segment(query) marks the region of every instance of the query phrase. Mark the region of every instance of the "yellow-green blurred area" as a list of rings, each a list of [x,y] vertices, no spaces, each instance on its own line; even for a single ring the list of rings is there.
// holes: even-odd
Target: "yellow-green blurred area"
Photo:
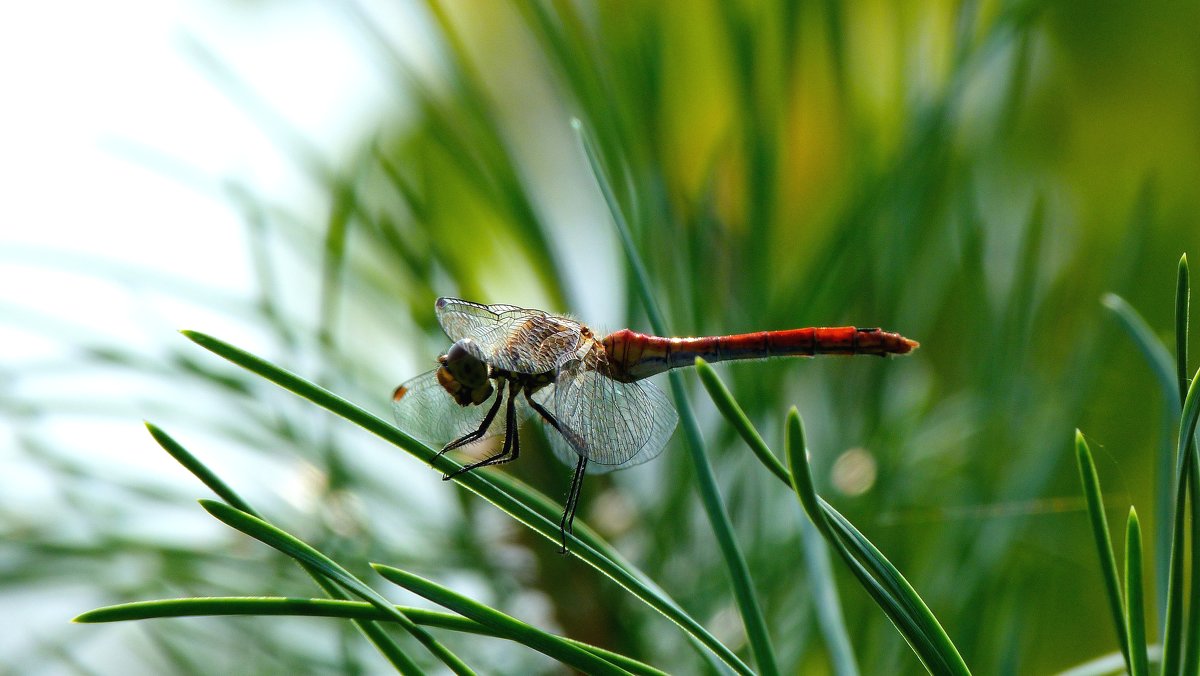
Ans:
[[[510,2],[406,3],[403,15],[332,2],[329,29],[354,36],[402,105],[376,110],[337,159],[322,158],[283,131],[233,70],[215,81],[282,145],[323,194],[318,208],[278,203],[236,184],[223,194],[246,219],[245,258],[255,282],[235,311],[214,296],[186,329],[227,313],[253,338],[255,352],[388,418],[390,388],[429,367],[446,346],[432,311],[438,295],[572,313],[600,330],[651,330],[608,210],[570,124],[575,117],[592,136],[672,334],[705,335],[812,326],[883,326],[922,343],[911,357],[777,360],[719,366],[721,376],[779,456],[785,412],[794,404],[804,418],[818,490],[892,560],[922,596],[976,674],[1059,672],[1118,650],[1072,453],[1075,427],[1091,442],[1116,535],[1131,504],[1143,515],[1149,637],[1160,637],[1167,527],[1159,463],[1175,440],[1153,370],[1101,298],[1113,292],[1137,309],[1172,351],[1177,260],[1200,255],[1200,7],[1196,2]],[[144,361],[135,345],[113,350],[47,324],[46,333],[78,349],[66,365],[156,384],[144,413],[108,419],[131,428],[151,416],[199,455],[219,457],[223,477],[274,519],[359,572],[371,560],[407,568],[544,628],[641,659],[671,673],[702,673],[711,667],[678,628],[590,568],[394,448],[203,353],[161,326]],[[24,607],[61,586],[89,588],[84,603],[19,647],[17,670],[52,664],[99,673],[213,673],[202,656],[218,648],[260,671],[379,672],[387,666],[349,625],[316,619],[158,620],[134,626],[65,626],[67,618],[91,605],[176,596],[321,595],[283,556],[217,527],[163,540],[134,516],[154,507],[203,524],[192,500],[209,493],[179,469],[117,473],[74,460],[42,422],[101,392],[63,398],[27,384],[55,374],[5,363],[4,409],[16,447],[8,456],[65,487],[43,514],[1,500],[0,588]],[[696,493],[695,475],[679,431],[656,462],[585,481],[579,514],[723,642],[753,665],[724,564]],[[798,500],[751,456],[691,374],[685,374],[711,460],[785,673],[833,673],[801,544]],[[873,600],[837,560],[832,561],[846,627],[861,674],[919,673],[922,667]],[[483,673],[556,673],[562,668],[514,643],[448,633],[438,637]],[[570,479],[536,431],[507,471],[561,502]],[[259,23],[277,3],[243,3]]]

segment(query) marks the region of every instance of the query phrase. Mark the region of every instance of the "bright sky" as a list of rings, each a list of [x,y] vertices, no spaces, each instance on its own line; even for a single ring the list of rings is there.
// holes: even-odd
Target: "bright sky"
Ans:
[[[247,3],[172,0],[116,0],[105,4],[75,1],[0,4],[0,213],[0,312],[8,312],[14,302],[83,323],[113,328],[127,324],[120,315],[129,310],[113,297],[96,298],[79,277],[48,271],[45,256],[33,255],[29,249],[75,252],[153,267],[240,295],[251,281],[244,256],[242,219],[218,188],[221,180],[234,179],[254,187],[262,195],[295,208],[320,207],[319,196],[297,171],[287,155],[204,68],[196,44],[213,54],[305,137],[330,154],[354,148],[368,115],[383,108],[391,94],[376,64],[329,2]],[[1,332],[8,359],[39,347]]]
[[[380,110],[401,111],[377,64],[334,2],[253,3],[194,0],[115,0],[105,2],[53,1],[0,3],[0,398],[34,393],[47,401],[83,402],[84,413],[24,421],[40,427],[39,439],[116,472],[186,483],[190,495],[198,489],[151,440],[138,420],[150,412],[88,417],[86,410],[135,404],[136,378],[68,372],[12,381],[6,374],[43,357],[53,360],[93,341],[92,333],[113,338],[135,350],[181,339],[173,330],[191,325],[241,343],[240,326],[222,314],[198,315],[196,307],[171,307],[168,294],[142,268],[239,297],[249,297],[252,279],[246,255],[243,219],[219,187],[224,180],[238,180],[264,198],[302,212],[323,213],[322,191],[309,184],[293,164],[289,150],[278,146],[202,64],[197,44],[225,65],[304,137],[336,161],[362,144],[360,136]],[[6,518],[43,518],[62,501],[39,461],[39,447],[23,447],[19,429],[0,417],[0,493]],[[5,597],[8,609],[28,611],[26,622],[0,638],[0,654],[18,655],[41,638],[61,633],[63,618],[98,602],[88,590],[59,590],[54,604]],[[183,524],[173,517],[166,534],[213,532],[213,524],[194,519]],[[399,31],[413,30],[411,20],[386,1],[377,4],[391,13],[383,23]],[[221,460],[221,447],[190,436],[211,460]],[[106,280],[128,271],[145,293]],[[125,529],[165,530],[162,518]]]

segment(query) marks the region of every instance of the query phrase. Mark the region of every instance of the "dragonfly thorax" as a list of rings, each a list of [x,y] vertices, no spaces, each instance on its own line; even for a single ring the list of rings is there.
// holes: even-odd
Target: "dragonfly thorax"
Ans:
[[[437,372],[437,381],[461,406],[477,405],[487,400],[494,391],[489,378],[489,368],[478,345],[470,337],[455,341],[445,355],[440,356],[438,360],[441,365]]]

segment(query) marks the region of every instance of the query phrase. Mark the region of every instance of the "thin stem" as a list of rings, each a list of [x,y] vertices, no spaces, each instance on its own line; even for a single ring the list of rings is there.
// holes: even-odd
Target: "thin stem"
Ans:
[[[1131,507],[1127,523],[1126,540],[1126,623],[1128,627],[1128,645],[1132,660],[1129,666],[1131,676],[1146,676],[1149,672],[1144,616],[1141,532],[1137,517],[1136,510]]]
[[[681,377],[676,370],[668,375],[683,429],[687,447],[695,469],[700,497],[731,579],[734,594],[750,644],[761,673],[772,676],[778,673],[777,661],[760,605],[754,593],[754,586],[748,566],[734,535],[732,523],[725,508],[715,476],[704,449],[704,442]],[[653,330],[657,335],[669,335],[663,316],[650,290],[649,276],[633,241],[631,231],[603,170],[591,139],[577,119],[572,124],[577,133],[600,189],[608,205],[627,260],[634,272],[635,284]]]
[[[1101,571],[1104,579],[1105,589],[1121,652],[1125,659],[1127,670],[1132,670],[1124,601],[1120,588],[1118,572],[1110,534],[1105,515],[1100,485],[1091,452],[1081,432],[1076,430],[1075,443],[1077,464],[1079,469],[1080,478],[1100,562]]]

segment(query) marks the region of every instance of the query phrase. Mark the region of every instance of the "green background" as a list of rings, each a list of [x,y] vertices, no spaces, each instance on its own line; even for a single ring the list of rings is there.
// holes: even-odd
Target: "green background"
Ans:
[[[326,161],[276,127],[231,73],[221,86],[276,134],[328,196],[323,214],[272,203],[231,183],[227,198],[247,215],[247,252],[262,288],[254,302],[225,306],[216,295],[199,301],[252,327],[260,354],[384,416],[392,386],[427,367],[446,346],[433,317],[439,294],[575,313],[598,329],[650,329],[596,185],[568,124],[574,116],[594,135],[673,335],[699,335],[818,325],[883,326],[922,342],[906,359],[776,360],[718,367],[722,377],[778,454],[786,409],[795,404],[804,417],[818,489],[904,571],[976,673],[1047,673],[1117,650],[1073,462],[1073,429],[1081,428],[1093,447],[1114,527],[1135,504],[1145,529],[1148,577],[1161,541],[1155,471],[1160,444],[1174,442],[1151,370],[1100,299],[1120,294],[1167,339],[1179,255],[1200,250],[1200,4],[1186,2],[1096,3],[483,2],[418,5],[422,37],[435,47],[433,64],[406,63],[376,20],[347,8],[347,16],[405,102],[403,111],[379,111],[345,161]],[[536,624],[684,674],[703,667],[681,632],[596,573],[416,461],[163,332],[155,353],[80,337],[68,368],[97,369],[189,392],[147,403],[146,414],[199,454],[229,464],[223,475],[264,512],[364,576],[366,560],[404,567]],[[35,434],[14,434],[18,449],[62,489],[56,507],[32,515],[2,500],[5,592],[53,595],[57,586],[87,586],[95,604],[187,595],[316,595],[316,589],[285,559],[226,530],[175,539],[137,525],[149,513],[200,522],[192,498],[210,496],[180,471],[166,477],[92,467]],[[581,515],[724,642],[750,659],[725,569],[696,495],[694,474],[678,432],[661,458],[648,465],[585,482]],[[109,645],[86,669],[112,674],[116,663],[188,673],[381,670],[386,666],[346,623],[253,619],[150,620],[133,635],[105,626],[69,627],[17,658],[18,669],[50,659],[76,664],[83,641]],[[813,611],[796,499],[759,465],[686,373],[715,470],[784,671],[819,674],[831,669]],[[920,666],[878,607],[834,561],[849,637],[862,673],[919,672]],[[511,643],[447,634],[445,642],[483,672],[555,671],[552,663]],[[510,472],[558,500],[565,496],[569,476],[535,432]],[[4,400],[13,427],[71,404],[35,392]],[[311,500],[300,505],[280,498],[283,469],[303,462]],[[1161,592],[1150,579],[1146,594],[1153,642]]]

